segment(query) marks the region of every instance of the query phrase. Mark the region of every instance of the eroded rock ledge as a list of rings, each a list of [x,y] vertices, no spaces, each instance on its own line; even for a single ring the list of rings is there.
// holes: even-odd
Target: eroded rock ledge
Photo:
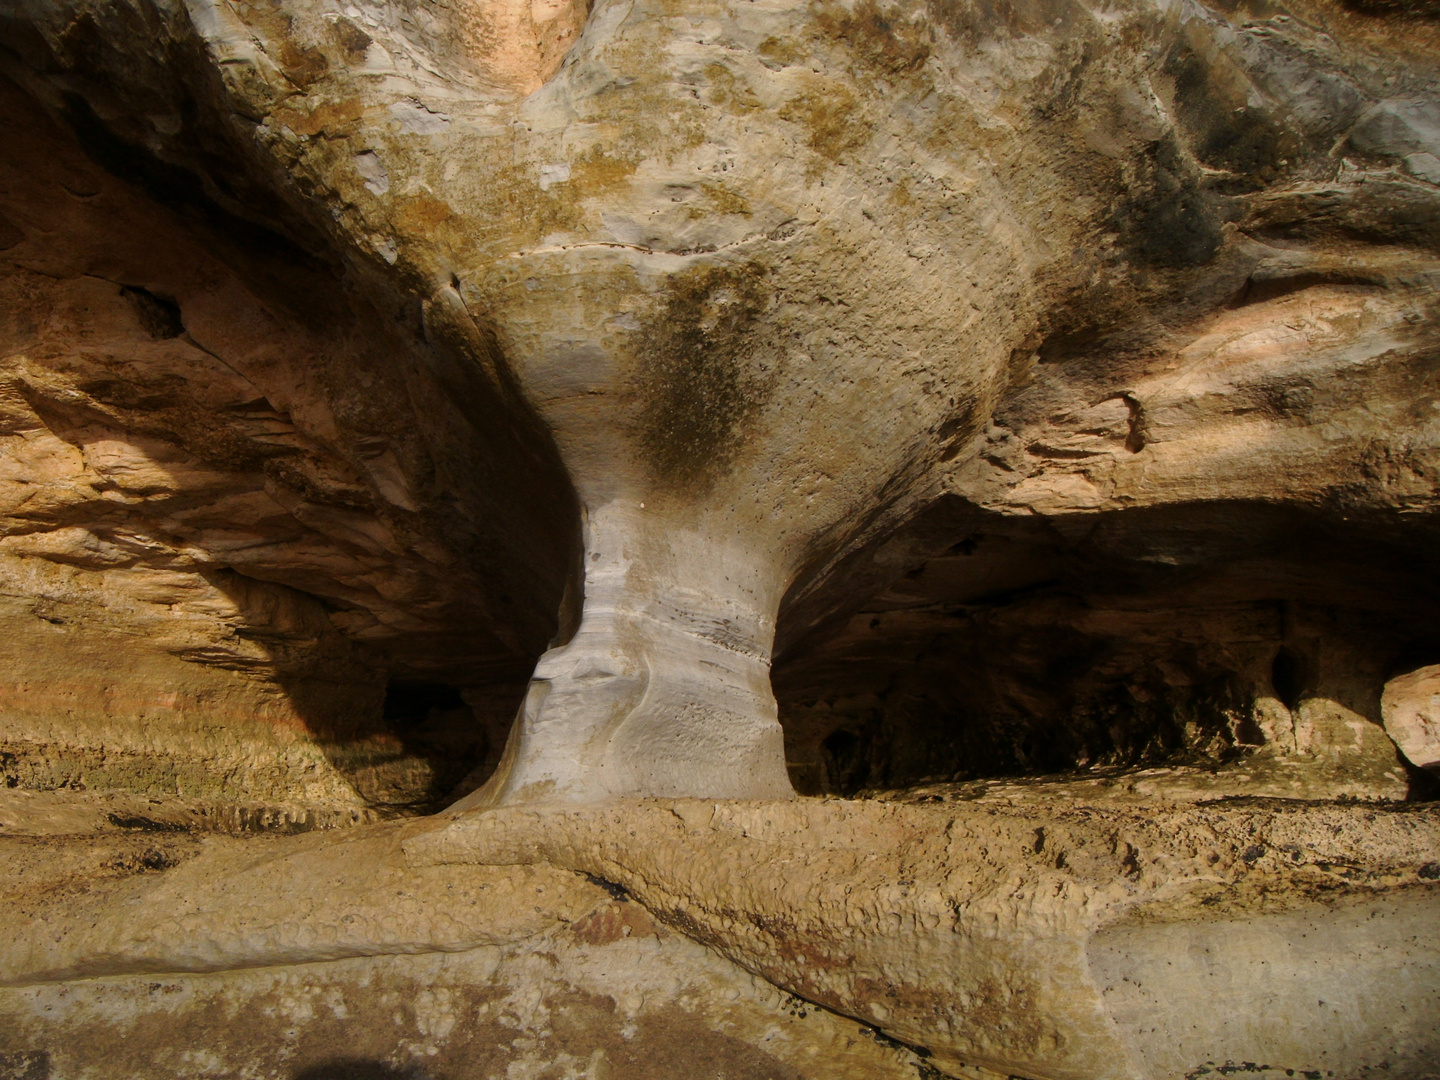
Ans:
[[[920,801],[632,802],[588,809],[500,810],[291,839],[170,841],[173,869],[105,883],[69,881],[70,895],[37,870],[8,900],[38,931],[7,946],[0,1003],[16,1040],[46,1030],[37,1012],[58,984],[79,995],[105,1024],[84,1044],[90,1054],[134,1031],[156,1031],[158,1008],[121,987],[170,986],[192,1004],[262,992],[242,969],[286,967],[295,990],[331,984],[352,1000],[370,977],[408,979],[414,964],[384,958],[446,953],[464,970],[493,955],[549,957],[553,973],[531,990],[542,997],[567,980],[593,983],[595,955],[620,942],[682,972],[686,988],[660,993],[661,1010],[679,994],[702,1023],[756,1030],[756,989],[705,1000],[719,985],[774,985],[826,1020],[785,1038],[809,1055],[857,1046],[855,1020],[899,1054],[805,1061],[796,1075],[901,1075],[905,1055],[942,1075],[1116,1078],[1192,1076],[1220,1061],[1266,1062],[1259,1075],[1314,1072],[1356,1075],[1383,1059],[1396,1076],[1423,1076],[1439,1050],[1431,1021],[1440,987],[1433,926],[1440,869],[1440,822],[1433,807],[1377,809],[1275,800],[1166,809],[1037,788],[1022,797],[927,794]],[[409,1052],[463,1054],[467,1043],[418,1019],[424,1036]],[[653,993],[643,980],[608,983],[609,1006]],[[687,955],[662,926],[713,949]],[[461,1075],[483,1075],[477,1060],[446,1058]],[[642,1024],[656,1003],[618,1007]],[[250,1054],[242,1040],[220,1041],[226,1054]],[[491,987],[523,976],[490,968]]]

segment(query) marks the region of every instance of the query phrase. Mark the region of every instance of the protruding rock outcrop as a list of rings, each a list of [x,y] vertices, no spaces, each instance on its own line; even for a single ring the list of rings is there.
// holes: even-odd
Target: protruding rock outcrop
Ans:
[[[1386,684],[1382,701],[1385,729],[1408,760],[1418,767],[1433,771],[1440,770],[1440,666],[1432,665],[1392,679]]]

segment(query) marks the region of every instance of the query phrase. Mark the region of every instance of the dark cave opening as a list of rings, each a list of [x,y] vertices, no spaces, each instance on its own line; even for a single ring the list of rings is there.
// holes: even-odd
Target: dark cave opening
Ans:
[[[1271,665],[1271,685],[1282,704],[1292,711],[1298,707],[1303,693],[1306,688],[1305,659],[1286,646],[1281,646],[1276,653]]]
[[[489,716],[489,694],[446,682],[399,675],[387,681],[377,721],[355,737],[331,744],[326,754],[371,806],[403,813],[432,812],[479,784],[499,752],[494,749],[496,718]]]
[[[372,804],[410,813],[431,813],[441,809],[481,786],[497,768],[528,684],[528,671],[481,683],[465,684],[397,673],[387,682],[380,712],[381,737],[355,744],[353,754],[369,768],[378,769],[370,791],[361,791]],[[355,769],[346,768],[354,783]]]
[[[1433,531],[1387,515],[1341,515],[1252,503],[1213,503],[1080,515],[1058,520],[989,513],[955,498],[939,504],[883,545],[859,554],[837,569],[830,584],[783,609],[774,681],[793,782],[802,794],[854,795],[937,783],[1186,765],[1213,770],[1235,763],[1299,730],[1333,714],[1380,724],[1380,691],[1394,672],[1440,659]],[[824,607],[859,584],[867,589],[864,604]],[[1412,793],[1434,788],[1410,768]]]
[[[419,728],[430,720],[432,712],[446,713],[468,708],[458,687],[444,683],[392,679],[386,687],[382,708],[382,717],[391,728],[398,731]]]

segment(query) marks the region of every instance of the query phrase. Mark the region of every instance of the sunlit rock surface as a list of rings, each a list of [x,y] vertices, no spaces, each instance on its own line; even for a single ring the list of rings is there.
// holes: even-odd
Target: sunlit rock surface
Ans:
[[[1418,766],[1433,771],[1440,767],[1440,668],[1432,665],[1397,677],[1386,684],[1382,698],[1382,713],[1386,729],[1406,758]]]
[[[1116,1077],[1436,1075],[1436,837],[1437,493],[1440,487],[1440,25],[1427,2],[1244,4],[499,0],[0,0],[0,835],[12,936],[0,965],[0,1075],[367,1077]]]

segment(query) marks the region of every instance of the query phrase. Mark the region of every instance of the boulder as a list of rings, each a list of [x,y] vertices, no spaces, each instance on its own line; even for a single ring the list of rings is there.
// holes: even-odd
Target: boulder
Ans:
[[[1416,766],[1434,771],[1440,768],[1440,666],[1431,665],[1394,678],[1386,683],[1382,700],[1382,712],[1387,732],[1408,760]]]

